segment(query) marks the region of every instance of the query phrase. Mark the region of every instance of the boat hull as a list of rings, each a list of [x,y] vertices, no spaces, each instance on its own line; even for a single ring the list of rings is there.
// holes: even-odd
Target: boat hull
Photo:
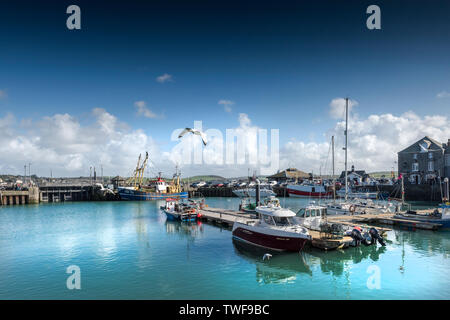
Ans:
[[[333,193],[331,192],[312,192],[301,190],[291,188],[287,188],[287,191],[290,197],[312,198],[329,198],[333,196]]]
[[[347,197],[351,199],[356,199],[354,198],[361,199],[370,199],[374,200],[378,199],[379,195],[378,193],[374,192],[369,192],[365,193],[361,192],[356,192],[354,193],[352,192],[347,194]],[[338,192],[336,195],[341,198],[345,198],[345,192]]]
[[[394,218],[401,219],[409,221],[416,222],[421,223],[419,222],[431,223],[440,225],[440,229],[450,229],[450,219],[442,219],[419,217],[412,215],[395,215]]]
[[[289,236],[273,235],[262,233],[247,229],[239,226],[234,228],[232,233],[233,239],[264,248],[275,251],[288,251],[297,252],[302,250],[308,239],[301,237]]]
[[[236,189],[238,190],[233,190],[233,194],[241,198],[244,197],[248,197],[255,198],[256,196],[256,190],[254,189]],[[260,192],[260,197],[263,198],[274,196],[277,194],[271,190],[265,189],[261,189]]]
[[[197,220],[197,214],[182,214],[174,212],[169,211],[167,210],[163,210],[165,213],[168,221],[173,221],[192,222]]]
[[[150,192],[131,189],[125,188],[119,188],[118,192],[120,196],[121,200],[142,201],[154,200],[158,200],[170,198],[188,198],[188,192],[172,193],[164,193]]]

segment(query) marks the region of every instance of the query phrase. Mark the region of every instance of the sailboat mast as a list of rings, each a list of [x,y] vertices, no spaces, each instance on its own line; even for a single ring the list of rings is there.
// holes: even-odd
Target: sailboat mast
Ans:
[[[335,177],[335,166],[334,149],[334,136],[332,136],[332,172],[333,190],[333,198],[335,202],[336,195],[335,188],[336,188]]]
[[[347,202],[348,198],[348,178],[347,159],[348,139],[348,98],[346,98],[346,117],[345,136],[345,199]]]

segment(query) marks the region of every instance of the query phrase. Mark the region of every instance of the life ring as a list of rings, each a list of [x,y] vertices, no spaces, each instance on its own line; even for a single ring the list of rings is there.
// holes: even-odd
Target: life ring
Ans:
[[[350,213],[354,214],[355,210],[356,209],[354,205],[351,205],[349,209]]]

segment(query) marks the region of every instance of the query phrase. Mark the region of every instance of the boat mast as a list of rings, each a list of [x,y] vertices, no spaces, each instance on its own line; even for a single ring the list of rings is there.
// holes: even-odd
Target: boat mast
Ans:
[[[347,162],[347,158],[348,140],[348,97],[344,100],[346,100],[346,117],[345,136],[345,201],[349,200],[348,199],[348,181]]]
[[[335,167],[334,150],[334,136],[332,136],[332,172],[333,190],[333,196],[334,202],[336,198],[336,194],[335,190],[336,186],[335,177]]]
[[[401,183],[401,194],[402,206],[403,206],[405,202],[404,199],[405,201],[404,193],[405,195],[404,184],[403,176],[402,174]]]

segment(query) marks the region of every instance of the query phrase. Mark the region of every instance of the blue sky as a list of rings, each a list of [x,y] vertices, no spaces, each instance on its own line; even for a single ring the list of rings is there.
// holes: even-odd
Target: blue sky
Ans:
[[[348,95],[359,103],[354,110],[362,120],[373,114],[393,113],[397,117],[410,110],[420,117],[432,115],[449,116],[449,97],[437,98],[438,93],[450,91],[450,4],[445,1],[288,1],[281,2],[227,1],[117,1],[113,2],[89,1],[44,1],[36,2],[17,1],[0,3],[0,35],[2,46],[0,53],[0,89],[4,94],[0,101],[0,118],[12,113],[19,123],[23,119],[39,120],[44,117],[68,113],[85,126],[94,121],[91,109],[102,108],[133,129],[141,129],[168,150],[173,144],[166,144],[173,129],[193,125],[193,120],[202,120],[205,127],[223,130],[237,126],[239,113],[245,113],[258,128],[280,128],[280,144],[293,140],[319,143],[329,140],[323,135],[337,124],[329,115],[330,100]],[[82,29],[76,31],[65,28],[66,9],[69,4],[79,4],[82,14]],[[366,27],[366,7],[377,3],[381,9],[382,30],[369,31]],[[158,116],[150,119],[136,113],[135,101],[145,101],[148,109]],[[222,99],[233,101],[232,112],[227,112],[217,102]],[[155,78],[164,74],[172,75],[172,80],[160,84]]]

